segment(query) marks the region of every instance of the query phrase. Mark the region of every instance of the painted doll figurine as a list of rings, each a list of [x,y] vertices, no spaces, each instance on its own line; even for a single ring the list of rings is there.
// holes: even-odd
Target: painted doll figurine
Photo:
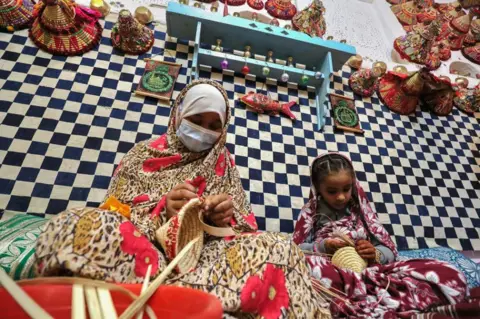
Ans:
[[[392,111],[403,115],[407,115],[414,112],[419,102],[419,97],[424,88],[425,80],[429,73],[427,69],[425,68],[409,74],[398,73],[389,71],[380,79],[379,84],[378,95],[384,104]]]
[[[313,37],[323,37],[326,31],[326,24],[323,15],[325,11],[322,1],[318,0],[314,0],[308,7],[296,13],[292,20],[292,24],[294,29],[305,33]]]
[[[453,99],[453,104],[459,109],[464,112],[468,114],[472,114],[476,112],[480,111],[480,84],[471,89],[461,85],[454,85],[455,95]]]
[[[452,87],[450,80],[439,78],[432,74],[429,73],[425,75],[425,82],[423,90],[421,94],[421,99],[424,105],[433,113],[440,116],[445,116],[451,113],[453,106],[453,100],[455,93]]]
[[[400,36],[394,40],[394,48],[399,53],[402,58],[414,63],[423,64],[430,70],[434,70],[440,67],[441,63],[439,55],[439,50],[434,49],[435,42],[440,30],[440,20],[435,20],[426,27],[422,28],[414,28],[404,36]]]
[[[353,92],[361,96],[365,97],[369,97],[373,95],[378,88],[378,80],[385,72],[381,68],[377,67],[373,67],[372,69],[361,69],[353,73],[349,79],[349,85]]]

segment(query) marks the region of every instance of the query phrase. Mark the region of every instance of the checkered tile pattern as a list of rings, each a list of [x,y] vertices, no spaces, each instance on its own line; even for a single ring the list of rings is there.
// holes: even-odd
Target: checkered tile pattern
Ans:
[[[480,227],[479,170],[474,158],[479,158],[477,133],[480,129],[478,120],[455,111],[452,116],[441,118],[419,110],[415,116],[407,117],[392,113],[375,98],[361,100],[356,97],[356,105],[365,136],[333,131],[331,119],[327,119],[324,132],[315,132],[316,115],[313,94],[295,87],[268,86],[269,95],[281,101],[298,100],[298,105],[292,109],[299,120],[294,123],[282,116],[272,117],[251,112],[235,101],[239,94],[266,88],[263,83],[246,80],[243,76],[203,71],[200,76],[222,81],[234,106],[232,123],[229,129],[228,147],[235,156],[243,185],[249,196],[261,230],[292,232],[295,220],[309,193],[309,164],[317,154],[328,150],[347,153],[353,160],[358,177],[373,201],[385,225],[401,249],[433,246],[437,244],[465,250],[480,249],[479,231]],[[150,98],[137,97],[131,93],[142,75],[144,66],[143,58],[166,52],[165,57],[172,58],[183,65],[175,89],[174,97],[188,81],[193,47],[166,37],[165,32],[155,31],[156,42],[151,52],[139,57],[127,56],[112,49],[109,38],[113,21],[107,21],[100,47],[79,57],[54,57],[37,49],[27,38],[26,31],[0,35],[0,210],[30,213],[49,217],[71,207],[98,206],[104,197],[112,173],[122,157],[137,142],[163,133],[166,129],[170,108]],[[340,94],[352,94],[347,84],[350,70],[346,67],[334,79],[332,90]]]

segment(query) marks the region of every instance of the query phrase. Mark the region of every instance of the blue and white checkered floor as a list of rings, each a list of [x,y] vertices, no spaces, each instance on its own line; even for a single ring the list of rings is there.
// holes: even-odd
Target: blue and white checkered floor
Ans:
[[[323,133],[314,131],[316,120],[313,96],[304,90],[283,86],[268,87],[272,97],[284,101],[297,99],[300,104],[292,109],[299,120],[293,124],[288,118],[261,115],[248,111],[234,99],[252,89],[262,89],[263,83],[246,80],[242,77],[204,72],[200,75],[222,81],[235,108],[227,146],[235,156],[244,187],[249,195],[261,229],[290,232],[309,191],[309,164],[317,154],[328,150],[345,152],[352,158],[359,178],[380,213],[381,219],[401,249],[431,247],[437,244],[461,250],[480,250],[480,171],[475,159],[479,159],[478,120],[467,116],[455,109],[452,115],[441,118],[419,110],[415,116],[407,117],[392,113],[375,98],[355,101],[365,136],[333,131],[330,118]],[[97,49],[79,57],[54,57],[37,49],[27,37],[26,31],[0,35],[0,210],[48,215],[56,214],[70,207],[99,205],[107,189],[112,172],[123,156],[135,143],[165,131],[170,109],[153,99],[136,97],[131,92],[139,81],[144,65],[143,58],[150,57],[150,53],[140,57],[126,56],[112,49],[109,38],[113,20],[106,21],[101,44]],[[164,47],[183,67],[175,88],[177,94],[189,79],[188,70],[193,48],[173,40],[165,41],[165,33],[156,30],[153,55],[162,53]],[[334,79],[333,90],[340,94],[352,94],[346,84],[351,70],[345,68]]]

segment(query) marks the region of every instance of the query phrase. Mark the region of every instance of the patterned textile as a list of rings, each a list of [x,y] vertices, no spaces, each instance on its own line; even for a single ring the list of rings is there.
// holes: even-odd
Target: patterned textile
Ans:
[[[447,262],[454,266],[464,274],[466,278],[469,289],[470,288],[480,287],[480,264],[475,263],[474,261],[466,257],[457,251],[450,248],[442,247],[436,248],[405,251],[400,251],[398,260],[421,259],[433,259]]]
[[[449,319],[453,318],[458,319],[478,319],[480,311],[480,288],[475,288],[470,291],[470,295],[468,300],[452,305],[436,307],[432,309],[427,313],[414,315],[410,319]]]
[[[396,255],[397,251],[395,246],[386,230],[382,227],[377,215],[373,210],[361,185],[357,180],[352,194],[355,204],[350,207],[350,215],[343,218],[338,221],[325,224],[322,229],[316,230],[314,226],[317,203],[317,192],[312,182],[309,200],[300,213],[299,219],[296,224],[293,239],[295,243],[300,244],[304,242],[310,237],[314,236],[314,241],[319,242],[332,236],[333,232],[339,231],[355,240],[371,238],[370,239],[374,238],[381,244],[387,247]],[[317,157],[316,160],[328,155],[333,153],[328,153]],[[351,163],[350,159],[344,157]]]
[[[360,274],[335,267],[328,259],[318,256],[308,256],[307,259],[313,276],[323,285],[341,296],[331,302],[330,308],[333,318],[372,318],[373,314],[380,318],[410,318],[413,314],[425,312],[436,306],[452,305],[464,301],[467,294],[467,288],[464,276],[450,264],[433,260],[423,260],[415,259],[407,261],[400,261],[387,264],[368,267]]]
[[[378,95],[381,100],[390,110],[403,115],[407,115],[413,113],[417,107],[420,93],[424,85],[424,80],[420,73],[416,72],[409,75],[389,71],[380,79],[379,86]]]
[[[313,276],[322,285],[339,295],[330,305],[332,316],[343,318],[372,318],[373,314],[382,318],[409,318],[413,313],[424,312],[434,306],[440,306],[452,304],[463,301],[467,294],[467,286],[465,276],[449,264],[440,261],[415,259],[407,261],[399,261],[383,265],[372,265],[359,274],[345,269],[341,269],[334,266],[328,257],[311,255],[306,258]],[[392,250],[397,257],[398,253],[388,234],[379,221],[377,215],[371,208],[365,194],[357,181],[352,193],[353,202],[351,206],[349,215],[337,221],[328,222],[322,229],[314,230],[316,207],[316,192],[313,186],[309,202],[303,208],[293,236],[295,242],[299,244],[308,241],[318,242],[332,236],[334,231],[341,232],[354,240],[369,238],[370,242],[374,239]]]
[[[34,254],[36,241],[44,225],[47,221],[46,219],[24,214],[18,214],[9,219],[0,223],[0,266],[15,280],[30,278],[34,277],[33,265],[34,263]]]
[[[109,281],[130,283],[141,282],[150,264],[152,268],[152,277],[158,276],[167,264],[164,254],[152,243],[155,230],[166,221],[165,206],[165,194],[179,183],[189,181],[199,188],[199,196],[211,194],[229,193],[234,203],[234,215],[232,226],[239,232],[252,232],[221,240],[208,237],[196,268],[183,275],[172,274],[167,283],[196,288],[216,295],[222,302],[225,311],[235,316],[242,316],[241,313],[257,313],[266,318],[290,317],[294,314],[303,318],[319,318],[323,312],[328,319],[328,311],[318,307],[316,296],[312,288],[303,254],[287,236],[269,233],[255,234],[256,226],[255,217],[246,198],[234,163],[224,147],[230,114],[226,93],[220,85],[211,80],[200,80],[188,85],[179,95],[172,110],[167,133],[159,138],[139,143],[124,157],[111,182],[107,196],[113,195],[122,202],[131,206],[131,221],[119,213],[97,208],[71,209],[60,214],[49,221],[39,238],[37,248],[37,270],[40,275],[46,276],[67,274]],[[225,99],[227,107],[227,117],[224,129],[218,143],[210,150],[199,153],[189,152],[180,142],[175,133],[176,114],[187,91],[198,83],[209,83],[219,89]]]

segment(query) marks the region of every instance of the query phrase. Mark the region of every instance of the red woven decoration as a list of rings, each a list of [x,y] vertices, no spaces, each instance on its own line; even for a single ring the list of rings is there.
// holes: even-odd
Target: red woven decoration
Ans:
[[[29,31],[29,35],[33,42],[40,48],[52,54],[69,56],[82,54],[90,50],[99,43],[101,36],[102,28],[98,22],[100,14],[95,11],[80,6],[69,0],[42,0],[35,9],[34,16],[34,21]]]
[[[247,0],[247,4],[253,9],[258,10],[262,10],[264,8],[264,4],[262,0]]]
[[[265,8],[270,15],[276,18],[284,20],[291,20],[296,13],[297,11],[296,7],[288,0],[268,0],[265,4]]]
[[[31,23],[33,19],[32,11],[34,3],[30,0],[0,0],[0,29],[6,29],[7,31],[14,32],[12,31],[28,27]]]

